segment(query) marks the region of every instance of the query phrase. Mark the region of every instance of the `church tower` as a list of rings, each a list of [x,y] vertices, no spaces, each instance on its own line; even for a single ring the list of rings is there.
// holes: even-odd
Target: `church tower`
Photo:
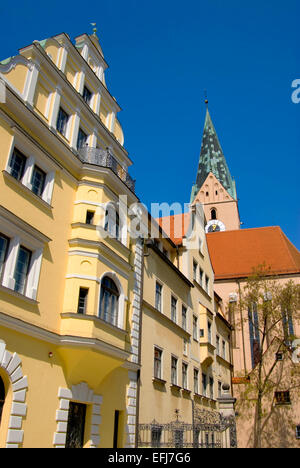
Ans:
[[[206,219],[206,232],[210,232],[240,229],[240,222],[235,182],[231,176],[218,137],[207,107],[201,148],[196,183],[193,185],[191,195],[191,203],[200,202],[203,206]]]

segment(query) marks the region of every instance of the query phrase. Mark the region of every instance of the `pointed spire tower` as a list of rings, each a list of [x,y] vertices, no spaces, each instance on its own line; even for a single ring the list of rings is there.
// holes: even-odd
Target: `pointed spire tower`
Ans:
[[[204,205],[204,210],[207,220],[207,224],[206,228],[207,232],[229,229],[240,229],[240,222],[238,210],[236,187],[227,165],[226,160],[208,109],[208,102],[206,99],[206,115],[196,181],[192,188],[191,197],[191,203],[200,202]]]

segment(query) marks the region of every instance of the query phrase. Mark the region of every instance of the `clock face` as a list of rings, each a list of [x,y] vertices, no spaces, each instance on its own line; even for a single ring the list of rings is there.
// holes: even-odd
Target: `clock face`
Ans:
[[[221,221],[214,219],[216,220],[210,220],[207,224],[205,228],[206,233],[214,232],[225,231],[225,225]]]

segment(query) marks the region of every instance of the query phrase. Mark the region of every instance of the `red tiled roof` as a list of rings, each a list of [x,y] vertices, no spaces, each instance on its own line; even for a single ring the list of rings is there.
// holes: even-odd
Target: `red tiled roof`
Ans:
[[[276,226],[274,227],[267,227],[208,233],[206,236],[210,255],[216,279],[222,279],[240,277],[247,277],[252,273],[254,268],[265,263],[267,267],[270,267],[270,273],[275,274],[287,274],[300,273],[300,253],[296,247],[292,244],[282,231],[280,227]]]

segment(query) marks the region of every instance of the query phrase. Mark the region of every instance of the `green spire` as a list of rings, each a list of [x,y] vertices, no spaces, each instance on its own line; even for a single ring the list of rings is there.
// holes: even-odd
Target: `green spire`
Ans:
[[[192,188],[191,199],[192,203],[206,179],[211,171],[227,191],[234,199],[237,199],[235,183],[231,176],[218,137],[207,107],[204,129],[198,169],[196,183]]]

